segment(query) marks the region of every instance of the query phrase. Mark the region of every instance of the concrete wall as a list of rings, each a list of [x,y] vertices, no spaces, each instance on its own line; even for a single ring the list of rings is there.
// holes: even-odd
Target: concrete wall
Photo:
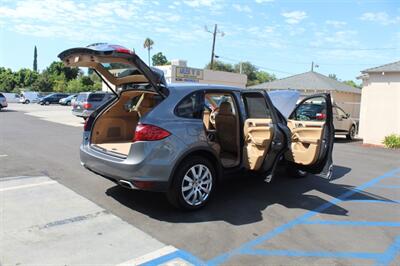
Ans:
[[[363,78],[363,85],[361,101],[360,123],[359,136],[363,138],[364,143],[377,144],[382,144],[384,137],[393,133],[400,134],[400,72],[395,73],[373,73],[369,73],[369,77]]]

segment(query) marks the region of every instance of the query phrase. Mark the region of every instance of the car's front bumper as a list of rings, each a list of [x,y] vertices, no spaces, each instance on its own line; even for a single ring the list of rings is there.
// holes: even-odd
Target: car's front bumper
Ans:
[[[7,102],[0,102],[0,104],[2,108],[6,108],[8,106]]]
[[[171,135],[169,138],[159,141],[136,142],[131,144],[131,148],[129,154],[126,158],[118,157],[99,150],[84,141],[80,148],[80,156],[82,165],[88,169],[117,183],[127,181],[133,184],[134,188],[145,190],[158,191],[167,191],[170,179],[175,165],[181,153],[182,149],[185,145],[181,141]]]

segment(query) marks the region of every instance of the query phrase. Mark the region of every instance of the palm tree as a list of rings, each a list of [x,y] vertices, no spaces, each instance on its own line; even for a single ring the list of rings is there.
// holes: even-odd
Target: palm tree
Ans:
[[[154,46],[154,41],[149,38],[146,38],[144,42],[143,47],[148,49],[148,64],[150,67],[150,49],[151,51],[153,44]]]

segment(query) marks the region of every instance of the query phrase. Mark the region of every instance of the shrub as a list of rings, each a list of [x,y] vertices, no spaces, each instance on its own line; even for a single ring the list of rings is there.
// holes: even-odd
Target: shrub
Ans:
[[[385,137],[383,143],[387,148],[400,148],[400,135],[395,134],[391,134],[391,135]]]

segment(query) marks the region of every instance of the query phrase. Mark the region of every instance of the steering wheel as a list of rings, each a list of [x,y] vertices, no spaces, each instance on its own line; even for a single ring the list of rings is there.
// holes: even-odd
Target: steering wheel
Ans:
[[[211,112],[210,117],[209,119],[211,123],[214,127],[215,129],[215,123],[216,125],[215,118],[218,113],[219,109],[220,108],[216,108]]]

